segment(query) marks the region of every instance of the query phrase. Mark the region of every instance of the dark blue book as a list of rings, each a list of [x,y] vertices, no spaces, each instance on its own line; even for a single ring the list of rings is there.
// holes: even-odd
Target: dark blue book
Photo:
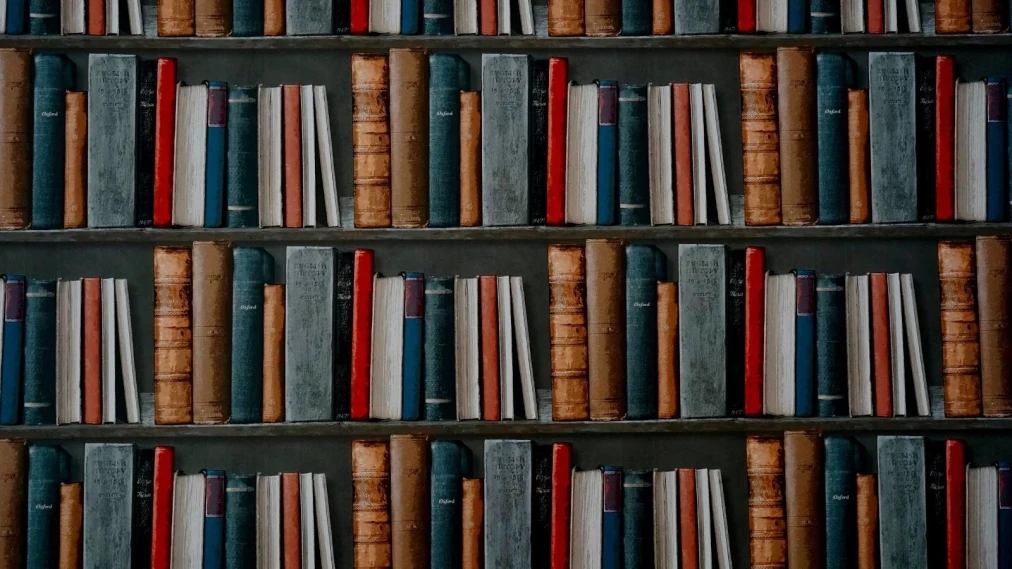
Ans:
[[[999,569],[1007,569],[1012,568],[1012,464],[1005,461],[997,462],[998,472],[998,523]]]
[[[455,344],[454,321],[454,277],[429,277],[425,279],[424,304],[424,381],[425,421],[456,421],[455,388]]]
[[[622,518],[623,499],[622,494],[623,475],[621,467],[607,466],[602,466],[603,476],[602,526],[601,543],[601,569],[622,569],[622,541],[623,537]]]
[[[419,33],[420,7],[421,0],[400,0],[401,6],[401,20],[400,31],[401,35],[413,35]]]
[[[273,265],[273,257],[260,247],[234,247],[233,252],[231,372],[231,423],[257,423],[262,421],[264,308],[264,285],[270,283],[265,272],[265,264]]]
[[[454,35],[454,5],[453,0],[422,0],[423,4],[423,33],[426,35]],[[433,72],[430,64],[430,74]],[[431,88],[431,76],[430,78],[430,90]]]
[[[233,0],[233,26],[232,35],[239,37],[262,36],[264,33],[264,2],[261,0]]]
[[[224,563],[225,517],[225,472],[221,470],[215,470],[207,469],[205,473],[205,505],[203,551],[203,564],[202,569],[223,569]]]
[[[25,294],[25,277],[21,275],[7,275],[5,286],[5,307],[3,335],[2,361],[0,361],[0,424],[7,425],[17,424],[22,404],[21,398],[22,365],[23,355]]]
[[[852,439],[848,437],[829,435],[824,438],[824,484],[826,555],[826,569],[850,569],[856,566],[856,503],[855,499],[856,489],[857,459],[861,447]]]
[[[25,380],[23,417],[25,425],[55,425],[56,343],[56,281],[50,280],[31,279],[27,281],[25,304],[25,347],[24,374]]]
[[[429,144],[433,151],[429,153],[429,227],[459,227],[460,208],[460,91],[470,89],[470,66],[459,56],[451,54],[434,54],[429,56]]]
[[[225,569],[257,569],[256,551],[256,474],[228,474],[226,481],[225,504]]]
[[[649,470],[630,470],[625,473],[623,484],[623,569],[654,569],[653,538],[654,534],[653,513],[653,472]]]
[[[422,418],[421,406],[423,366],[424,276],[419,272],[404,272],[404,312],[402,368],[403,372],[401,419],[407,421],[416,421]]]
[[[34,57],[33,133],[32,170],[32,229],[54,229],[63,227],[65,124],[65,67],[71,64],[62,55],[38,54]]]
[[[205,192],[205,227],[221,227],[224,223],[226,136],[226,125],[228,105],[228,93],[226,83],[218,81],[208,81],[208,101]]]
[[[814,416],[816,393],[815,380],[816,300],[815,296],[816,278],[814,271],[808,270],[796,270],[796,337],[795,360],[795,416],[802,417]]]
[[[60,0],[29,0],[29,33],[33,35],[60,35]]]
[[[27,568],[50,568],[57,567],[59,559],[60,484],[69,478],[69,457],[63,449],[56,445],[31,444],[28,449],[27,536]]]
[[[618,154],[617,109],[618,87],[616,82],[612,80],[600,80],[599,85],[599,103],[597,179],[597,225],[611,225],[615,223],[615,214],[617,195],[617,166]]]
[[[818,403],[818,416],[823,417],[848,416],[847,379],[846,327],[845,296],[845,276],[840,274],[824,274],[817,275],[816,291],[816,364]]]
[[[622,225],[650,225],[649,194],[649,165],[647,111],[647,86],[640,84],[635,85],[622,85],[619,90],[618,105],[618,168],[619,220]]]
[[[26,30],[27,10],[28,0],[8,0],[6,14],[6,34],[11,35],[24,34]]]
[[[668,275],[667,268],[668,262],[667,255],[658,248],[652,246],[654,255],[654,276],[656,281],[668,281]]]
[[[621,5],[621,15],[622,19],[621,34],[627,36],[641,36],[650,35],[651,31],[653,11],[653,6],[651,0],[622,0]]]
[[[227,191],[228,227],[259,227],[258,206],[258,124],[257,110],[258,86],[231,86],[228,92],[227,131],[227,166],[226,179]]]
[[[787,0],[788,18],[788,33],[805,33],[808,16],[808,0]]]
[[[840,18],[840,2],[833,0],[811,0],[810,13],[810,21],[811,33],[815,34],[834,33],[840,33],[841,29]]]
[[[1008,204],[1006,172],[1007,160],[1006,90],[1004,78],[987,78],[986,87],[986,109],[987,113],[986,134],[986,219],[990,222],[1006,221]]]
[[[848,63],[844,55],[833,53],[818,53],[817,57],[817,111],[819,223],[825,225],[842,224],[848,221],[849,188],[848,183],[848,130],[847,87]]]
[[[657,363],[656,254],[653,246],[638,245],[626,245],[626,344],[627,418],[632,419],[651,419],[657,417]]]
[[[431,498],[430,503],[431,511],[430,568],[435,569],[460,569],[462,564],[462,478],[471,476],[472,463],[470,449],[458,441],[434,441],[430,443],[431,453]]]

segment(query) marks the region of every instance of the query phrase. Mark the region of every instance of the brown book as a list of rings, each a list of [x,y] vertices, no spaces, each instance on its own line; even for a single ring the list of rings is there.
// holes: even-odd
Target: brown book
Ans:
[[[585,23],[587,36],[617,36],[621,31],[621,0],[585,0]]]
[[[423,49],[395,48],[389,51],[390,111],[390,177],[392,226],[397,227],[425,227],[429,220],[428,169],[429,152],[428,141],[428,111],[429,78],[428,55]]]
[[[98,36],[105,35],[106,31],[105,10],[106,12],[105,0],[87,0],[86,5],[87,29],[88,35],[93,35]],[[117,0],[108,0],[112,2]]]
[[[974,245],[968,242],[943,242],[938,243],[943,380],[945,417],[973,417],[982,415],[982,402],[980,366],[980,349],[978,333]]]
[[[86,227],[87,140],[87,92],[67,92],[65,96],[65,136],[64,201],[64,228],[69,229]]]
[[[653,0],[652,5],[652,35],[669,35],[673,33],[673,7],[672,3],[665,0]]]
[[[784,452],[787,534],[787,567],[803,567],[809,569],[822,569],[825,565],[823,523],[824,497],[823,445],[821,436],[817,433],[794,431],[787,431],[784,435]]]
[[[300,484],[299,473],[280,473],[281,482],[282,528],[283,569],[301,569],[300,490]]]
[[[741,112],[744,184],[744,212],[746,225],[777,225],[781,223],[780,146],[777,119],[777,64],[773,54],[744,53],[740,55],[739,65],[741,92]]]
[[[849,185],[849,222],[853,224],[871,223],[869,168],[869,142],[868,91],[863,89],[848,89],[848,163]]]
[[[391,435],[390,440],[390,463],[391,481],[390,490],[393,566],[399,569],[429,569],[430,511],[430,465],[429,438],[424,435]]]
[[[483,534],[483,483],[481,479],[473,478],[464,478],[462,482],[462,526],[463,530],[462,543],[462,569],[483,569],[482,559],[484,539]]]
[[[548,0],[548,32],[550,36],[585,36],[585,26],[584,17],[585,11],[584,0]]]
[[[777,50],[777,95],[779,126],[780,168],[782,221],[784,225],[811,225],[818,221],[816,101],[816,68],[814,50],[809,47],[784,47]]]
[[[301,120],[301,98],[299,85],[282,85],[283,136],[284,222],[284,226],[290,228],[298,228],[303,227],[303,220],[302,203],[303,199],[302,176],[302,162],[301,147],[302,143]]]
[[[881,272],[874,272],[869,274],[869,282],[871,330],[874,407],[875,417],[892,417],[893,413],[890,342],[888,295],[886,274]]]
[[[1010,272],[1010,257],[1012,246],[1008,237],[980,236],[976,238],[977,291],[979,302],[980,367],[981,379],[982,407],[983,415],[989,417],[1012,417],[1012,363],[1007,358],[1012,352],[1012,304],[1009,297],[1012,292],[1012,276]]]
[[[195,0],[157,0],[157,31],[159,36],[193,36],[195,32]]]
[[[856,474],[856,523],[857,569],[876,569],[877,551],[878,517],[877,483],[875,474]]]
[[[681,569],[698,569],[697,515],[696,492],[695,473],[694,469],[681,469],[677,469],[679,507],[678,505],[679,525],[679,533],[682,537],[680,551]],[[703,507],[708,507],[704,503]]]
[[[1004,15],[1008,10],[1008,3],[1001,0],[971,0],[971,15],[972,29],[973,33],[1000,33],[1008,29],[1004,22]]]
[[[657,282],[658,349],[658,419],[671,419],[678,417],[678,404],[679,400],[678,385],[679,359],[677,282]]]
[[[500,421],[499,349],[497,299],[497,287],[496,276],[479,276],[479,294],[481,357],[481,371],[482,419],[492,421]]]
[[[26,229],[31,220],[30,206],[31,198],[32,174],[30,166],[32,161],[32,56],[29,51],[18,49],[0,49],[0,90],[4,95],[0,100],[0,132],[4,132],[0,145],[0,170],[4,173],[0,178],[0,229]]]
[[[588,348],[587,344],[585,264],[584,247],[577,245],[553,245],[548,246],[550,340],[551,344],[550,353],[552,388],[552,409],[553,419],[559,421],[589,419],[588,366]]]
[[[388,69],[386,56],[373,54],[351,54],[352,98],[353,115],[352,120],[353,169],[354,187],[354,226],[359,227],[389,227],[391,223],[391,184],[390,137],[388,123]]]
[[[971,0],[935,0],[935,25],[936,33],[944,34],[949,33],[971,33]]]
[[[676,224],[681,225],[694,225],[694,217],[691,138],[691,126],[689,84],[685,83],[675,83],[671,85],[672,91],[672,132],[675,194],[675,204]]]
[[[263,372],[263,398],[262,419],[264,423],[282,422],[285,418],[284,378],[285,302],[285,284],[269,284],[264,286],[264,349]]]
[[[27,448],[25,442],[20,440],[0,440],[0,567],[7,569],[23,569],[25,565],[26,512],[27,486]]]
[[[189,248],[181,247],[157,246],[154,250],[154,388],[155,422],[159,424],[179,424],[192,422],[192,342],[191,319],[191,253]]]
[[[81,569],[82,560],[83,495],[83,485],[80,481],[73,483],[61,483],[60,488],[59,533],[59,569]]]
[[[460,226],[465,227],[482,226],[481,190],[481,104],[479,91],[461,91],[460,96]]]
[[[784,444],[780,438],[751,436],[746,439],[746,456],[748,491],[748,520],[750,559],[751,567],[760,567],[766,569],[787,569],[787,537],[785,507],[785,481]]]
[[[102,317],[101,298],[101,278],[82,278],[82,339],[83,375],[82,379],[83,411],[83,423],[96,425],[102,423],[102,375],[101,362],[102,358],[101,321]]]
[[[586,243],[586,273],[588,362],[589,416],[591,420],[620,420],[626,417],[625,348],[625,259],[624,242],[616,239],[588,239]]]
[[[353,552],[355,569],[385,569],[391,567],[391,526],[390,509],[391,487],[390,453],[388,443],[384,441],[353,441],[351,452],[352,456],[353,512]]]
[[[221,37],[231,35],[233,19],[232,0],[195,0],[195,35],[202,37]]]
[[[205,242],[194,242],[192,251],[193,265],[193,383],[193,421],[198,424],[218,424],[227,422],[231,415],[231,336],[232,314],[232,249],[228,243]]]
[[[286,34],[286,27],[285,0],[264,0],[264,36],[281,36]]]

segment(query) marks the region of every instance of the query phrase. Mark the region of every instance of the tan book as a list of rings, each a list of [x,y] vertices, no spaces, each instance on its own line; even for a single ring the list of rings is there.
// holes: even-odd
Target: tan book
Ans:
[[[228,422],[231,415],[231,342],[232,320],[232,251],[229,243],[195,242],[192,249],[193,267],[193,421],[198,424],[218,424]]]
[[[553,419],[559,421],[589,419],[588,353],[586,315],[586,288],[584,247],[577,245],[548,245],[549,295],[549,330],[551,346],[552,409]]]
[[[429,150],[428,139],[428,106],[429,80],[428,55],[424,50],[409,48],[394,48],[389,51],[390,109],[390,177],[392,226],[397,227],[425,227],[429,220],[428,171]]]
[[[678,404],[679,400],[678,383],[679,360],[678,323],[678,296],[677,283],[669,282],[657,282],[658,349],[658,419],[670,419],[678,417]]]
[[[981,380],[982,412],[985,417],[1012,417],[1012,362],[1008,357],[1012,352],[1012,303],[1009,298],[1012,293],[1012,275],[1010,271],[1010,257],[1012,246],[1008,237],[998,236],[978,236],[976,240],[976,252],[977,290],[979,303],[980,364]]]
[[[585,0],[585,23],[587,36],[617,36],[621,31],[621,0]]]
[[[479,91],[462,91],[460,95],[460,223],[462,227],[482,226],[481,188],[481,100]]]
[[[463,530],[462,541],[462,569],[483,569],[482,560],[484,540],[483,533],[483,479],[469,478],[464,478],[462,482],[462,526]]]
[[[65,96],[65,147],[64,192],[64,228],[86,228],[87,148],[87,92],[68,92]]]
[[[27,486],[27,446],[23,440],[0,440],[0,568],[22,569],[25,565],[26,514]]]
[[[430,511],[430,465],[429,438],[424,435],[391,435],[390,440],[390,469],[391,475],[390,490],[392,541],[392,559],[394,567],[408,569],[429,569]]]
[[[789,431],[784,433],[784,453],[786,505],[787,551],[787,567],[803,567],[809,569],[820,569],[825,567],[823,524],[824,514],[824,483],[823,442],[819,433]]]
[[[585,36],[585,24],[584,17],[585,11],[584,0],[548,0],[548,32],[550,36]]]
[[[233,9],[232,0],[195,0],[195,35],[201,37],[220,37],[232,35]]]
[[[741,109],[744,185],[745,219],[746,225],[776,225],[781,223],[781,200],[779,140],[776,103],[777,85],[776,58],[771,54],[743,53],[740,57],[739,66],[741,90]]]
[[[970,2],[971,14],[972,33],[999,33],[1009,30],[1004,18],[1008,13],[1008,3],[1001,0],[973,0]]]
[[[195,32],[195,0],[157,0],[157,31],[159,36],[170,36],[174,37],[185,36],[193,36]]]
[[[748,518],[750,561],[752,567],[761,567],[765,569],[787,569],[787,535],[785,505],[784,444],[781,438],[751,436],[746,439],[746,454],[748,493]]]
[[[263,372],[263,399],[262,418],[265,423],[281,422],[285,420],[284,376],[285,332],[285,284],[269,284],[264,286],[264,349]]]
[[[848,146],[849,222],[856,224],[871,222],[869,150],[870,146],[869,131],[869,106],[868,91],[863,89],[848,89]]]
[[[935,25],[936,33],[940,34],[955,33],[970,33],[972,28],[971,23],[971,0],[934,0],[935,12]]]
[[[945,417],[967,417],[982,416],[982,405],[979,332],[977,316],[976,281],[974,251],[974,244],[967,242],[942,242],[938,243],[938,257],[940,292],[943,385]]]
[[[389,117],[389,89],[387,57],[383,55],[367,54],[351,54],[352,104],[352,129],[354,204],[354,226],[359,227],[389,227],[391,223],[391,167]]]
[[[161,246],[154,248],[154,388],[155,422],[159,424],[179,424],[192,422],[192,340],[191,317],[191,252],[189,248]]]
[[[592,420],[620,420],[626,417],[625,348],[625,257],[624,244],[621,240],[609,239],[591,239],[586,241],[586,273],[588,363],[589,415]]]
[[[285,0],[264,0],[264,36],[283,36],[286,32],[286,16],[285,12],[286,6]]]
[[[652,0],[652,35],[669,35],[673,33],[673,3],[665,0]]]
[[[352,508],[354,569],[383,569],[391,567],[392,552],[391,545],[391,525],[390,510],[391,486],[390,453],[388,443],[384,441],[353,441],[351,450],[353,503]]]
[[[779,128],[781,198],[782,221],[784,225],[810,225],[818,222],[816,100],[816,63],[814,51],[811,47],[790,47],[777,49],[777,97]]]
[[[32,56],[29,51],[18,49],[0,49],[0,87],[4,96],[0,98],[0,131],[4,132],[0,146],[0,170],[4,173],[0,178],[0,229],[26,229],[31,222],[32,154]]]
[[[856,534],[857,564],[857,569],[876,569],[878,556],[876,545],[878,533],[878,505],[876,476],[872,474],[856,474],[856,514],[857,530]]]
[[[59,569],[80,569],[82,565],[82,538],[83,516],[83,485],[80,481],[73,483],[61,483],[60,488],[59,533]]]

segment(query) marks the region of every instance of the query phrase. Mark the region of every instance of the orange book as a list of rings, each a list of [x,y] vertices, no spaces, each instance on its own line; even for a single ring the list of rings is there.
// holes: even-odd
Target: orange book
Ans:
[[[106,31],[105,10],[105,0],[87,0],[86,12],[87,16],[87,35],[105,35]]]
[[[283,139],[284,219],[285,227],[294,228],[303,227],[302,210],[302,165],[301,146],[302,142],[301,127],[301,98],[299,85],[282,85],[283,123]]]
[[[876,417],[893,417],[892,391],[890,357],[890,348],[887,279],[885,273],[869,273],[869,283],[871,302],[871,325],[874,391],[874,409]]]
[[[672,88],[672,119],[673,160],[675,172],[675,204],[676,224],[681,225],[694,225],[691,143],[691,127],[689,86],[685,83],[673,83]]]
[[[301,569],[300,493],[300,482],[299,473],[281,473],[282,508],[282,529],[283,569]]]
[[[695,538],[697,530],[697,515],[695,469],[677,469],[679,509],[679,533],[689,539],[681,539],[681,569],[698,569],[698,546]],[[703,507],[708,507],[704,503]]]
[[[498,34],[497,7],[497,0],[480,0],[479,15],[479,29],[480,35],[489,35],[494,36]],[[501,1],[509,1],[507,0],[498,0]]]
[[[499,352],[498,337],[497,286],[496,275],[490,276],[480,276],[479,283],[481,358],[482,398],[482,419],[492,421],[500,420]]]
[[[83,423],[88,424],[102,424],[101,363],[101,278],[83,278],[83,285],[82,343],[83,361]]]

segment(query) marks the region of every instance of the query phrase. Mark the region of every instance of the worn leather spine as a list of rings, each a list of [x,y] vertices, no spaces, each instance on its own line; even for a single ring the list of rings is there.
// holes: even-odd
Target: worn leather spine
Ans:
[[[620,420],[626,416],[626,388],[624,378],[626,342],[624,333],[625,257],[622,240],[591,239],[586,242],[586,267],[589,415],[592,420]]]
[[[0,177],[0,229],[26,229],[31,221],[31,208],[32,176],[30,165],[32,160],[32,57],[29,51],[18,49],[1,49],[0,54],[0,88],[4,94],[0,99],[0,130],[5,134],[0,142],[0,168],[6,174]]]
[[[673,3],[662,0],[652,0],[652,18],[651,33],[654,35],[670,35],[673,31]]]
[[[83,484],[78,482],[60,484],[59,525],[59,554],[58,569],[80,569],[82,561],[83,502]]]
[[[846,167],[848,143],[847,128],[847,95],[848,59],[843,54],[821,53],[816,56],[817,66],[817,118],[816,122],[818,147],[817,160],[817,183],[819,206],[819,223],[825,225],[842,224],[848,220],[848,171]]]
[[[779,438],[749,436],[746,441],[746,453],[748,492],[748,520],[750,561],[752,569],[787,569],[787,538],[785,506],[785,470],[783,440]]]
[[[381,569],[391,567],[391,529],[390,514],[391,486],[390,451],[388,443],[384,441],[352,441],[352,488],[353,492],[352,517],[354,548],[354,569]]]
[[[658,369],[657,406],[657,419],[670,419],[678,417],[678,390],[679,379],[678,344],[678,298],[677,283],[671,282],[657,282],[657,302]]]
[[[65,95],[65,144],[63,212],[63,229],[82,228],[86,226],[86,213],[87,147],[87,92],[67,91]]]
[[[428,134],[429,74],[428,57],[424,50],[407,48],[393,48],[389,54],[390,118],[390,177],[392,226],[397,227],[425,227],[429,221],[429,199],[428,176],[429,147]]]
[[[154,383],[155,423],[160,424],[179,424],[192,422],[192,375],[191,282],[192,272],[190,248],[158,246],[154,251]]]
[[[26,514],[28,454],[25,442],[18,440],[0,440],[0,567],[16,569],[23,569],[25,565],[25,546],[26,530],[24,522]]]
[[[389,227],[391,223],[391,169],[389,115],[389,70],[386,56],[370,54],[353,54],[351,58],[352,104],[352,130],[354,197],[354,226],[359,227]]]
[[[484,508],[483,491],[483,480],[479,478],[465,478],[462,482],[462,569],[483,569],[483,512]]]
[[[285,384],[284,379],[285,359],[285,284],[266,284],[264,288],[263,394],[262,420],[266,423],[285,421]]]
[[[934,0],[935,10],[935,30],[938,34],[961,33],[970,33],[972,28],[971,23],[971,0]]]
[[[656,284],[658,280],[655,264],[655,249],[648,245],[637,244],[625,246],[625,293],[626,395],[628,399],[628,415],[630,419],[653,419],[658,410],[657,401],[657,292]]]
[[[265,0],[264,11],[264,36],[281,36],[286,34],[286,5],[285,0]]]
[[[848,89],[848,168],[849,224],[867,223],[871,221],[869,166],[869,126],[868,91],[863,89]]]
[[[477,91],[460,91],[460,197],[459,207],[460,215],[460,227],[473,227],[482,225],[481,178],[481,93]]]
[[[584,18],[585,8],[585,0],[548,0],[548,32],[550,36],[583,36],[585,32],[585,22]]]
[[[618,167],[619,222],[622,225],[650,225],[649,195],[649,168],[647,98],[647,84],[620,85],[618,96]]]
[[[549,332],[551,344],[552,412],[553,420],[585,420],[589,418],[588,345],[586,310],[586,268],[584,247],[576,245],[548,245],[549,287]]]
[[[228,0],[195,0],[195,35],[199,37],[222,37],[232,35],[233,9],[232,2]]]
[[[741,90],[741,113],[744,183],[745,221],[747,225],[777,225],[781,223],[781,187],[780,146],[777,119],[777,77],[776,58],[771,54],[743,53],[740,57],[739,66]]]
[[[816,140],[817,136],[815,113],[816,109],[816,69],[814,49],[806,47],[777,49],[777,102],[778,106],[782,213],[784,225],[809,225],[818,221],[818,191],[817,180],[818,172]]]
[[[1007,30],[1006,17],[1008,13],[1008,7],[1007,3],[997,0],[972,0],[970,3],[971,21],[973,33],[999,33]]]
[[[231,335],[232,279],[233,275],[232,252],[229,243],[205,242],[193,243],[193,319],[193,421],[198,424],[218,424],[227,422],[231,415]]]
[[[27,542],[27,567],[54,567],[57,563],[58,549],[57,545],[59,517],[60,483],[68,475],[68,456],[60,446],[36,443],[28,447],[27,517],[25,521]]]
[[[875,474],[856,474],[856,568],[861,569],[876,569],[878,554],[876,546],[878,531],[878,514],[877,483]]]
[[[424,435],[391,435],[390,440],[390,462],[391,482],[390,491],[392,547],[392,559],[394,567],[409,569],[429,569],[430,507],[430,458],[428,437]]]
[[[825,567],[824,539],[823,527],[824,506],[820,498],[824,496],[823,461],[823,444],[819,433],[789,431],[784,433],[784,451],[787,535],[787,563],[789,567],[804,567],[810,569],[821,569]]]
[[[976,264],[979,324],[980,360],[982,412],[985,417],[1003,417],[1012,416],[1012,362],[1008,361],[1007,355],[1012,352],[1012,303],[1010,297],[1012,290],[1012,276],[1010,272],[1010,257],[1012,245],[1007,237],[993,236],[977,236],[976,241]]]
[[[159,36],[193,36],[195,32],[195,0],[158,0],[157,15],[157,30]]]
[[[945,413],[946,417],[973,417],[982,415],[982,405],[979,332],[977,313],[975,262],[973,244],[968,242],[943,242],[938,243],[942,353],[942,366]]]

